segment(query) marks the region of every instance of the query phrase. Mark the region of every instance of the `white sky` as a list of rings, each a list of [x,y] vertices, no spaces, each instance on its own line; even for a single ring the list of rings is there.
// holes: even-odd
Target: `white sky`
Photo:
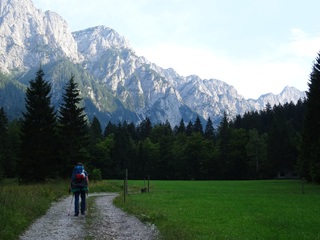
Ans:
[[[276,94],[280,93],[285,86],[293,86],[301,90],[308,90],[307,85],[313,62],[320,50],[320,27],[319,22],[320,0],[178,0],[42,0],[33,0],[35,6],[43,11],[52,10],[64,18],[72,31],[81,30],[99,25],[104,25],[114,29],[129,40],[130,44],[139,56],[144,56],[150,61],[164,68],[173,67],[182,77],[194,74],[204,79],[215,78],[234,86],[240,94],[247,98],[257,98],[262,94],[272,92]]]

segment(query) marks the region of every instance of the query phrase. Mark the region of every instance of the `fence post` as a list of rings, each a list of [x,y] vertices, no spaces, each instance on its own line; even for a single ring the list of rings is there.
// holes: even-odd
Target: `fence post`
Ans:
[[[148,194],[150,190],[150,182],[149,184],[150,180],[150,175],[148,175]]]
[[[128,169],[126,169],[125,172],[124,185],[123,190],[124,188],[124,202],[126,202],[126,196],[128,192],[128,182],[127,184],[128,178]]]
[[[126,184],[125,189],[127,195],[128,193],[128,169],[126,169]]]
[[[123,193],[124,197],[124,204],[126,201],[126,180],[124,177],[124,183],[123,187],[124,191]]]

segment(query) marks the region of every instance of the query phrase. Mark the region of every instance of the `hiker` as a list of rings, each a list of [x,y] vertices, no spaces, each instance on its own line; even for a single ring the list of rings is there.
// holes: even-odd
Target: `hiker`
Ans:
[[[80,209],[82,215],[85,215],[86,207],[86,193],[88,194],[89,181],[87,172],[86,171],[83,164],[81,163],[77,163],[73,170],[71,178],[71,191],[74,195],[75,199],[75,215],[73,216],[79,216],[79,199],[81,196],[81,205]]]

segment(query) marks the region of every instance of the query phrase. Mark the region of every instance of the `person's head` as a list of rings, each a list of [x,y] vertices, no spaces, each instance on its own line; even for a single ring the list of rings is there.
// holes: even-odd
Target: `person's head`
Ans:
[[[84,166],[83,163],[79,162],[78,161],[77,166]]]

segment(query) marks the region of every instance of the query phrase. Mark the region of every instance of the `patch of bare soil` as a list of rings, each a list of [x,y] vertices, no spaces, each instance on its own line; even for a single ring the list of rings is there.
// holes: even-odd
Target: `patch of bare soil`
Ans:
[[[36,240],[34,239],[49,240],[89,239],[124,240],[153,240],[158,238],[158,230],[152,225],[147,225],[138,220],[136,217],[130,215],[115,207],[112,203],[117,194],[111,193],[107,193],[103,194],[89,194],[89,197],[95,197],[95,208],[93,212],[90,212],[90,223],[87,223],[86,216],[73,217],[73,205],[70,216],[68,216],[72,196],[67,197],[56,203],[48,210],[47,214],[35,221],[25,233],[19,238],[22,240]]]

